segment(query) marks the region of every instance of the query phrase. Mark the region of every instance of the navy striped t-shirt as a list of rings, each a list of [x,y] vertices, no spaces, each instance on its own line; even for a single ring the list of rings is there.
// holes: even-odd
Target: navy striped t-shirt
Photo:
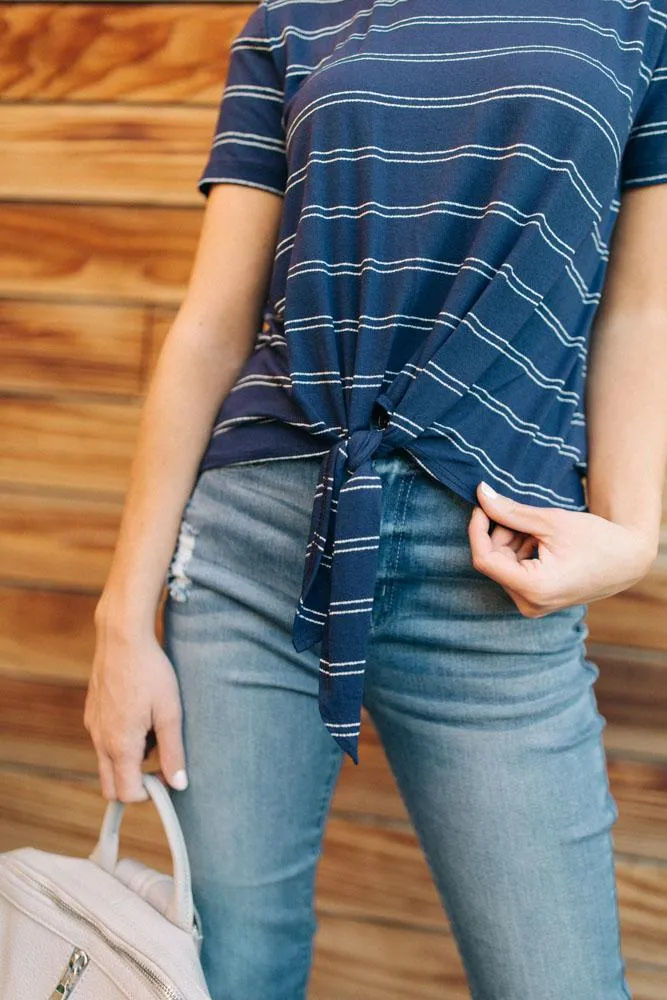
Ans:
[[[283,197],[282,218],[263,321],[250,357],[220,409],[200,468],[310,455],[323,456],[293,634],[297,651],[320,641],[320,713],[332,736],[357,764],[365,660],[378,554],[382,488],[372,457],[404,448],[425,472],[475,504],[477,484],[483,477],[505,495],[533,505],[586,510],[587,439],[584,394],[591,326],[602,290],[623,189],[667,181],[667,3],[663,0],[581,0],[565,2],[449,0],[262,0],[235,38],[210,155],[197,185],[205,197],[216,182],[252,185]]]

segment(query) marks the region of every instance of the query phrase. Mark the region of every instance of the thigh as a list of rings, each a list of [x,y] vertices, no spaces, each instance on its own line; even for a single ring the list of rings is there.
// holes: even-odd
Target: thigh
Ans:
[[[621,953],[612,829],[618,813],[609,786],[602,736],[605,721],[598,710],[593,686],[600,670],[585,657],[586,605],[578,605],[535,620],[523,617],[503,588],[473,568],[466,528],[473,506],[443,485],[394,466],[387,466],[387,494],[396,500],[387,510],[370,654],[367,665],[365,700],[419,838],[461,954],[474,1000],[625,1000],[630,996]]]
[[[291,642],[291,628],[301,582],[312,501],[319,468],[317,460],[299,459],[220,468],[203,473],[184,512],[180,537],[168,574],[169,591],[164,620],[164,647],[177,673],[183,705],[183,728],[189,787],[171,795],[184,830],[192,867],[194,896],[204,924],[202,962],[213,1000],[245,1000],[270,996],[276,1000],[305,999],[316,923],[313,903],[314,881],[326,817],[343,754],[323,726],[318,709],[318,652],[296,653]]]

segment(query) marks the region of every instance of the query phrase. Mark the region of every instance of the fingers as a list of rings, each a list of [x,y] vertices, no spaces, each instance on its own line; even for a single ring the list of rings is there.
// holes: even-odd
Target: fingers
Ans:
[[[498,546],[494,540],[495,534],[489,535],[488,530],[491,520],[481,507],[475,506],[470,519],[468,529],[473,567],[498,583],[504,588],[524,614],[537,610],[540,602],[540,589],[543,585],[539,574],[543,568],[538,560],[528,559],[535,547],[535,538],[529,534],[522,542],[517,550],[514,546],[502,545]]]
[[[154,726],[157,739],[160,767],[167,782],[171,787],[177,790],[183,790],[189,785],[186,770],[185,755],[182,737],[182,722],[181,713],[176,706],[160,715],[156,715]]]
[[[490,524],[490,520],[481,506],[475,506],[472,512],[468,525],[468,531],[473,557],[473,562],[477,555],[484,556],[491,552],[493,548],[493,541],[488,531]]]
[[[144,760],[146,760],[152,751],[157,745],[157,742],[154,729],[152,727],[147,734],[145,739]]]
[[[489,533],[495,546],[498,547],[502,545],[511,546],[518,537],[518,533],[512,529],[496,523]]]
[[[141,753],[125,753],[112,759],[114,771],[114,780],[118,799],[123,802],[136,802],[146,800],[149,796],[143,785],[141,763],[142,757]]]
[[[84,726],[90,735],[97,754],[101,789],[105,799],[136,803],[150,797],[143,783],[143,763],[157,745],[163,776],[172,787],[179,789],[187,786],[184,751],[181,730],[182,713],[179,689],[174,670],[154,636],[134,638],[130,641],[114,641],[113,649],[106,641],[106,632],[99,636],[84,709]]]
[[[550,538],[553,533],[556,520],[560,512],[559,508],[540,507],[521,503],[492,491],[493,495],[487,495],[481,481],[477,488],[477,496],[479,504],[490,518],[510,528],[545,539]]]
[[[535,545],[534,537],[514,530],[501,525],[496,525],[491,532],[491,537],[494,547],[498,548],[502,546],[514,552],[518,559],[525,558],[531,553]]]
[[[498,525],[491,531],[491,537],[493,544],[496,549],[502,547],[507,551],[513,552],[518,562],[524,559],[531,558],[535,549],[539,547],[538,541],[533,535],[527,534],[510,529],[503,526]]]
[[[473,553],[488,557],[493,552],[503,551],[508,556],[511,552],[518,562],[531,557],[535,549],[539,547],[539,540],[532,534],[523,532],[495,523],[489,533],[489,528],[492,523],[489,517],[481,507],[475,505],[469,523],[469,536]]]
[[[538,543],[534,537],[529,535],[522,539],[516,550],[516,556],[518,560],[521,560],[531,558],[536,548],[538,548]]]
[[[149,797],[142,783],[142,752],[138,744],[135,746],[126,740],[106,741],[92,732],[91,735],[98,761],[98,769],[102,794],[105,799],[126,802],[144,801]]]
[[[101,791],[104,798],[108,800],[115,800],[117,797],[112,761],[105,752],[97,750],[98,764],[98,770],[100,779]]]

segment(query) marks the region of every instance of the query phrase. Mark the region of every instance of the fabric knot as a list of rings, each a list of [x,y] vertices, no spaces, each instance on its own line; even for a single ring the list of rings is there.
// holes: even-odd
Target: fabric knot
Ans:
[[[382,482],[371,461],[385,439],[384,429],[376,427],[357,430],[334,443],[323,459],[321,475],[316,487],[305,561],[303,582],[292,630],[293,645],[299,652],[321,641],[319,672],[319,710],[323,721],[332,736],[357,765],[366,657],[379,553]]]
[[[365,462],[374,456],[383,439],[383,431],[378,428],[356,430],[351,433],[346,440],[347,455],[346,468],[348,474],[354,473]]]

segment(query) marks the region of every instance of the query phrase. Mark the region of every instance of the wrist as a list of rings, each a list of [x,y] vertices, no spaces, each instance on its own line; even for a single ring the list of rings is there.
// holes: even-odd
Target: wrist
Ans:
[[[633,532],[637,538],[640,563],[640,571],[647,572],[659,554],[659,548],[660,542],[659,533],[643,527],[637,527],[627,523],[624,527]]]
[[[632,495],[607,488],[595,490],[588,481],[586,485],[588,511],[634,532],[645,549],[648,557],[652,560],[657,556],[659,549],[662,514],[662,491],[633,491]]]
[[[589,511],[623,528],[632,533],[636,540],[636,547],[638,563],[638,571],[643,574],[647,572],[659,554],[660,538],[660,526],[656,528],[655,523],[620,512],[611,511],[606,506],[601,510],[589,505]]]
[[[660,543],[660,525],[653,522],[648,522],[642,519],[628,515],[611,513],[602,515],[612,522],[632,532],[637,539],[639,548],[644,559],[650,564],[658,556]]]
[[[596,509],[591,511],[624,528],[633,534],[637,541],[638,558],[647,571],[659,554],[660,536],[660,525],[650,521],[621,512],[602,513]]]
[[[96,605],[93,617],[96,631],[122,638],[144,636],[155,632],[158,601],[152,602],[133,600],[130,595],[105,588]]]

